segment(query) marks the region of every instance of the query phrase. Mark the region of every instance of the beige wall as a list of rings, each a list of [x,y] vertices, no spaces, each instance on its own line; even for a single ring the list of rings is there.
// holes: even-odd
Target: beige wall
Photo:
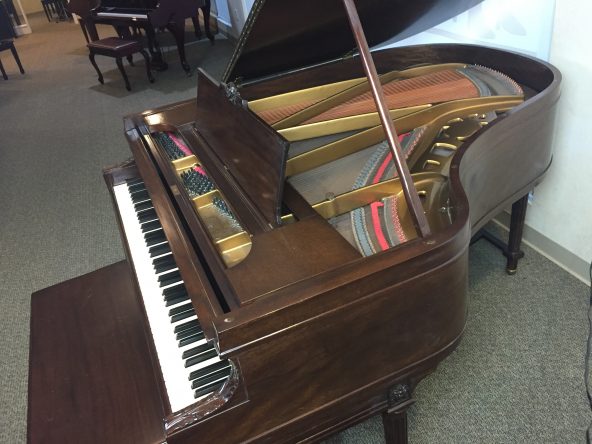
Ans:
[[[29,14],[37,12],[43,11],[40,0],[20,0],[25,14]]]
[[[590,55],[589,33],[592,4],[589,0],[558,0],[556,4],[555,18],[550,60],[562,73],[563,77],[561,98],[558,107],[558,114],[554,145],[554,158],[552,167],[545,181],[535,190],[534,197],[527,214],[527,224],[543,235],[561,246],[588,264],[592,258],[592,206],[590,205],[592,193],[592,137],[590,133],[589,111],[592,100],[592,59]]]

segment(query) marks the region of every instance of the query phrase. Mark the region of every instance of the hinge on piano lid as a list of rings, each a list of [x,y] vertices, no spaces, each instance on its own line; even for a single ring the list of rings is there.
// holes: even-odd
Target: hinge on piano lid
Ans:
[[[238,89],[238,85],[233,82],[229,82],[228,84],[224,84],[226,95],[229,101],[235,105],[240,106],[246,109],[248,106],[248,102],[241,97]]]

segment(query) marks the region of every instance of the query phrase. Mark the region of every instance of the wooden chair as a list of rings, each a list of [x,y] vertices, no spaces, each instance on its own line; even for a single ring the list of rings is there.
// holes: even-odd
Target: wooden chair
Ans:
[[[133,67],[132,54],[139,53],[145,58],[147,76],[151,84],[155,81],[150,68],[150,58],[148,54],[143,48],[140,42],[132,39],[116,37],[109,37],[89,42],[87,46],[90,52],[89,57],[91,63],[97,72],[99,83],[104,84],[103,76],[95,61],[95,55],[101,55],[114,58],[125,82],[127,91],[131,91],[129,81],[121,59],[125,56]]]
[[[19,57],[14,44],[13,40],[0,40],[0,52],[10,49],[15,60],[21,73],[22,74],[26,73],[23,68]],[[0,71],[4,79],[8,81],[8,77],[0,59]]]
[[[60,20],[65,21],[70,19],[69,15],[63,0],[41,0],[41,4],[49,23],[55,18],[56,23],[60,21]]]

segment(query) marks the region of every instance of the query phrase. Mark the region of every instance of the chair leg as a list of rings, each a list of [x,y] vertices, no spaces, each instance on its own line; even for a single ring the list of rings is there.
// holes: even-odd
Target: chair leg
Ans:
[[[199,11],[198,9],[197,15],[192,16],[191,18],[193,25],[194,29],[194,33],[197,39],[201,39],[202,35],[201,28],[199,22]]]
[[[117,65],[124,79],[126,85],[126,89],[129,91],[131,91],[131,86],[130,86],[128,78],[124,68],[123,65],[121,57],[117,57],[116,60]]]
[[[206,0],[206,4],[201,8],[203,15],[204,19],[204,23],[205,33],[213,46],[215,41],[214,37],[211,32],[210,27],[210,16],[211,2],[210,0]]]
[[[133,55],[128,55],[126,58],[131,67],[135,66],[133,62]]]
[[[102,74],[97,65],[95,61],[95,55],[94,53],[90,53],[89,56],[90,61],[92,65],[95,69],[98,75],[98,81],[102,84],[104,84],[104,80]]]
[[[79,18],[79,24],[81,28],[83,35],[87,43],[90,43],[89,36],[87,31],[85,19]]]
[[[44,10],[46,16],[48,20],[48,22],[51,22],[51,18],[50,17],[48,8],[46,4],[42,2],[42,6]]]
[[[145,60],[146,69],[148,78],[150,82],[150,83],[154,83],[155,80],[152,74],[150,67],[150,59],[148,53],[144,50],[139,51]]]
[[[10,49],[17,64],[21,73],[22,74],[26,73],[25,72],[22,65],[14,44],[12,44],[10,48]]]
[[[3,76],[4,80],[8,80],[8,77],[6,72],[0,60],[0,71],[2,74],[2,78]]]

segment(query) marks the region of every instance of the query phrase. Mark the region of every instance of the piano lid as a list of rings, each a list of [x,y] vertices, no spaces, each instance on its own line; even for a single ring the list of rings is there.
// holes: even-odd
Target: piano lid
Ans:
[[[223,81],[228,82],[240,79],[243,83],[260,78],[313,65],[343,57],[356,49],[355,43],[342,0],[256,0],[252,8],[234,53],[224,74]],[[370,47],[386,42],[394,42],[426,30],[471,8],[483,0],[355,0],[368,43]]]

